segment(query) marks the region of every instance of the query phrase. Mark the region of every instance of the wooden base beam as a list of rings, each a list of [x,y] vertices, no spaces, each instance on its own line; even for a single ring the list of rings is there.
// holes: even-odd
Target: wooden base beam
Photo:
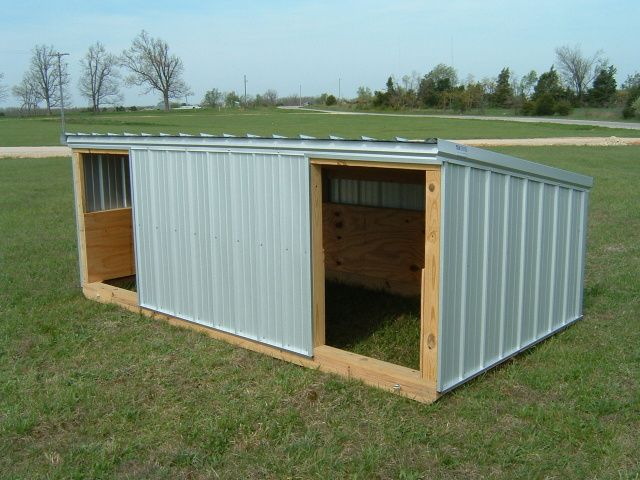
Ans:
[[[359,380],[368,385],[383,389],[423,403],[431,403],[439,397],[435,387],[435,382],[425,380],[419,371],[323,345],[314,348],[314,358],[308,358],[288,351],[247,339],[142,307],[138,303],[137,293],[99,282],[85,284],[82,291],[87,298],[106,304],[114,304],[133,312],[164,321],[172,325],[188,328],[204,333],[213,338],[244,348],[305,367],[339,375],[346,378]]]

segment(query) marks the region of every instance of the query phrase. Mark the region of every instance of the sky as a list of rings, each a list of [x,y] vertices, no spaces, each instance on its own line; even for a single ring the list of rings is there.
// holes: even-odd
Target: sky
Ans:
[[[79,62],[91,44],[100,40],[111,53],[120,54],[144,28],[152,37],[161,37],[184,62],[184,78],[193,91],[189,103],[198,103],[208,89],[243,92],[243,75],[247,76],[247,92],[250,96],[273,88],[282,96],[298,94],[300,87],[304,96],[331,93],[353,98],[359,86],[382,90],[389,75],[399,78],[414,71],[422,75],[439,63],[453,64],[462,80],[470,74],[479,79],[496,76],[505,65],[520,77],[532,69],[540,73],[549,69],[555,59],[555,47],[580,45],[584,54],[591,55],[600,49],[617,69],[618,85],[640,68],[640,54],[638,50],[638,20],[640,16],[640,0],[510,0],[481,1],[463,0],[440,1],[390,0],[384,2],[356,0],[299,1],[285,0],[258,1],[122,0],[3,1],[0,23],[0,73],[4,74],[3,84],[9,87],[19,83],[29,64],[32,48],[37,44],[53,45],[59,51],[68,52],[73,106],[85,106],[88,102],[78,94]],[[143,95],[139,87],[125,89],[124,105],[152,105],[161,99],[158,94]],[[16,105],[18,100],[10,96],[0,107]]]

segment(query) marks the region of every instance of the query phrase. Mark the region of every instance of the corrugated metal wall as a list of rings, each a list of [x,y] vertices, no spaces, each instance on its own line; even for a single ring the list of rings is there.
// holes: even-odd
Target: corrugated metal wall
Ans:
[[[393,182],[332,178],[330,184],[330,202],[337,203],[376,207],[416,210],[424,210],[425,198],[425,189],[424,185]]]
[[[588,193],[580,190],[467,166],[448,163],[444,167],[441,306],[438,385],[440,392],[449,389],[581,317],[584,256]]]
[[[83,154],[83,159],[85,190],[86,212],[100,211],[119,208],[131,207],[130,193],[129,162],[127,155],[100,154]]]
[[[312,355],[309,189],[308,163],[302,154],[206,152],[202,151],[134,150],[131,155],[133,177],[134,213],[138,295],[142,306],[305,355]]]

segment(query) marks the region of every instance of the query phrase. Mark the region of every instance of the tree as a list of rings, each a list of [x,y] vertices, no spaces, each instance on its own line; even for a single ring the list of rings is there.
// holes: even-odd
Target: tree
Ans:
[[[234,92],[236,91],[232,91],[227,93],[226,93],[224,101],[225,105],[225,107],[232,108],[239,105],[241,100],[239,96]]]
[[[165,111],[169,111],[170,105],[169,100],[173,98],[180,98],[191,93],[189,87],[182,78],[184,67],[181,59],[175,55],[169,54],[169,47],[166,42],[158,38],[152,38],[144,29],[133,41],[131,47],[123,52],[121,56],[121,64],[132,72],[125,81],[129,85],[134,85],[146,88],[145,92],[158,91],[162,96]]]
[[[222,102],[223,98],[223,94],[218,89],[214,88],[206,92],[201,103],[201,106],[206,106],[214,108],[220,106]]]
[[[20,84],[13,86],[12,91],[13,95],[19,99],[21,103],[20,107],[21,111],[29,113],[37,109],[41,100],[42,100],[39,94],[38,89],[30,72],[26,72]]]
[[[273,89],[267,89],[262,96],[263,100],[264,103],[268,106],[274,106],[277,104],[278,96],[277,91]]]
[[[357,97],[356,102],[360,105],[365,105],[369,104],[372,100],[373,96],[372,92],[370,88],[364,86],[360,86],[357,90]]]
[[[493,105],[501,107],[510,107],[512,102],[514,93],[510,80],[510,71],[508,67],[504,67],[501,71],[497,78],[495,90],[493,96]]]
[[[51,114],[52,107],[60,106],[60,83],[62,83],[63,92],[68,87],[69,81],[69,76],[67,72],[67,63],[61,60],[61,79],[59,75],[57,59],[54,55],[56,51],[53,46],[40,45],[36,45],[33,50],[29,72],[31,86],[36,88],[38,97],[45,103],[48,114]]]
[[[622,89],[627,90],[631,90],[635,88],[640,88],[640,72],[637,72],[632,75],[628,75],[627,79],[623,82],[622,87]]]
[[[640,116],[640,108],[638,108],[638,100],[640,97],[640,73],[636,73],[633,75],[629,75],[622,86],[626,97],[625,105],[623,111],[623,118],[631,118],[636,115]]]
[[[556,58],[558,67],[567,85],[571,87],[575,94],[579,103],[583,101],[589,84],[591,84],[598,72],[606,67],[606,61],[601,50],[590,57],[587,57],[582,54],[580,47],[576,45],[575,47],[563,46],[556,48]]]
[[[564,94],[564,90],[561,84],[557,71],[552,66],[548,72],[541,74],[534,88],[534,91],[531,97],[535,100],[546,94],[551,96],[554,101],[562,98]]]
[[[444,93],[452,90],[458,83],[457,71],[452,67],[444,64],[439,64],[428,73],[421,79],[418,89],[418,98],[423,105],[433,107],[440,106],[444,109],[447,105],[447,99]]]
[[[99,112],[101,104],[114,104],[122,101],[123,98],[119,91],[119,83],[120,75],[118,69],[118,59],[115,55],[108,53],[104,47],[100,42],[96,42],[94,45],[90,46],[84,58],[80,60],[81,74],[78,85],[81,95],[90,100],[92,108],[95,113]]]
[[[518,94],[524,96],[525,99],[530,98],[533,91],[533,89],[537,82],[538,78],[537,74],[535,70],[531,70],[528,74],[524,75],[520,80],[519,85],[519,90]]]
[[[6,98],[8,94],[7,91],[7,87],[1,83],[0,84],[0,101],[2,101]],[[0,81],[4,78],[4,74],[2,73],[0,73]]]
[[[610,104],[616,93],[617,85],[615,78],[616,69],[612,64],[606,69],[601,69],[600,71],[594,80],[592,88],[588,91],[589,102],[593,105],[602,107]]]

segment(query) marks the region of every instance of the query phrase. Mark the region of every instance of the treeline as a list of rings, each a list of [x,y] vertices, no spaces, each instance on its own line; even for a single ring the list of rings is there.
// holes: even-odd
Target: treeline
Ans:
[[[93,111],[98,112],[106,105],[118,105],[122,100],[121,86],[139,86],[146,94],[154,91],[160,94],[165,110],[170,109],[170,100],[191,94],[191,90],[182,77],[184,69],[182,59],[170,53],[168,43],[158,38],[153,38],[143,30],[132,42],[131,47],[117,55],[110,52],[99,42],[90,46],[80,62],[81,72],[77,85],[80,94],[87,99]],[[29,66],[20,83],[11,87],[11,93],[20,101],[20,111],[24,113],[33,113],[43,109],[49,114],[64,101],[67,106],[70,98],[71,78],[68,72],[68,63],[64,60],[67,54],[58,52],[53,46],[37,45],[33,48]],[[0,101],[8,97],[8,86],[0,84]],[[128,74],[123,78],[122,73],[123,69]],[[4,78],[0,72],[0,81]]]
[[[201,107],[220,108],[249,108],[262,107],[285,106],[295,106],[312,104],[325,103],[326,96],[306,96],[292,95],[280,97],[275,89],[268,89],[261,94],[241,96],[234,91],[224,92],[214,88],[206,92],[200,104]]]
[[[556,48],[556,63],[540,75],[533,70],[521,77],[516,76],[508,67],[502,68],[496,77],[476,81],[472,76],[461,82],[455,69],[445,64],[439,64],[423,76],[417,74],[405,75],[399,80],[393,77],[388,78],[384,89],[372,92],[368,87],[359,87],[356,98],[347,102],[358,108],[416,109],[421,108],[445,110],[462,113],[472,110],[483,111],[487,108],[498,108],[513,109],[514,113],[525,115],[568,115],[575,107],[622,107],[623,118],[640,117],[640,72],[629,76],[619,89],[615,78],[616,68],[607,61],[600,52],[590,57],[583,56],[579,47],[564,47]]]

